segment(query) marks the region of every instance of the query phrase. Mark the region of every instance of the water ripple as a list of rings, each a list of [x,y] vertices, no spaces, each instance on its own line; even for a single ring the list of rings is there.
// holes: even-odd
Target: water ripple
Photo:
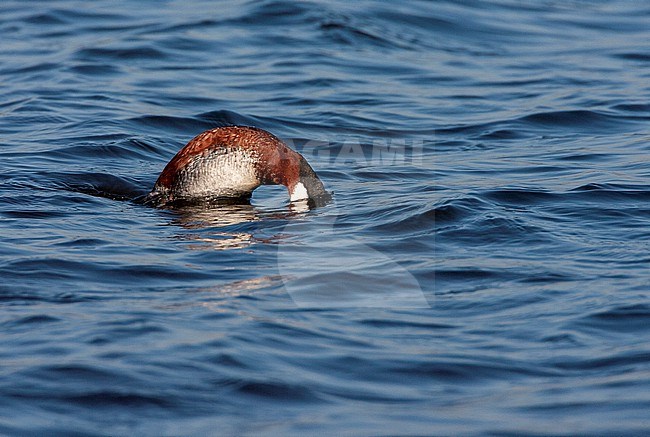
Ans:
[[[407,1],[396,3],[263,0],[258,2],[158,2],[154,6],[123,2],[78,4],[68,0],[34,5],[12,0],[0,3],[0,79],[4,98],[0,105],[0,327],[0,435],[150,435],[259,435],[605,435],[647,435],[650,310],[647,303],[650,227],[648,148],[648,7],[629,2]],[[232,124],[254,125],[269,130],[303,153],[335,196],[332,205],[307,211],[290,204],[284,187],[263,187],[247,205],[211,203],[159,210],[140,203],[168,159],[203,129]]]

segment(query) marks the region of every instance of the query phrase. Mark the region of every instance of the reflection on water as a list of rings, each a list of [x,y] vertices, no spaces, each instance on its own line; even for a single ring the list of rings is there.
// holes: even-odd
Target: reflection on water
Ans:
[[[180,207],[172,210],[177,216],[169,223],[192,232],[176,235],[176,239],[188,242],[187,249],[199,251],[243,249],[258,243],[273,244],[278,246],[276,261],[285,289],[299,307],[364,307],[387,308],[426,308],[430,306],[423,294],[421,286],[409,271],[398,264],[394,259],[362,242],[348,237],[342,239],[333,230],[337,215],[336,203],[332,203],[320,210],[323,214],[312,220],[304,220],[312,207],[307,201],[292,202],[282,211],[259,208],[250,204],[235,204],[205,203]],[[244,224],[263,221],[263,230],[273,232],[271,236],[260,236]],[[314,239],[294,239],[292,236],[317,235]]]
[[[279,244],[287,237],[282,233],[278,233],[268,236],[255,235],[250,230],[250,226],[242,226],[247,224],[264,220],[277,220],[283,223],[289,220],[299,219],[310,211],[310,205],[305,201],[291,203],[283,210],[274,210],[270,211],[248,204],[224,204],[204,203],[175,208],[171,210],[176,216],[168,223],[172,226],[178,226],[185,230],[196,231],[177,235],[176,239],[188,242],[187,248],[193,250],[218,250],[239,249],[248,247],[255,243]]]
[[[179,239],[186,240],[190,242],[186,247],[191,250],[217,250],[240,249],[250,246],[253,241],[253,236],[249,233],[240,233],[212,232],[209,237],[196,235],[187,235],[179,236]]]
[[[174,209],[172,211],[177,215],[170,223],[171,225],[180,226],[187,229],[200,229],[210,227],[223,227],[235,225],[242,223],[256,221],[260,219],[260,210],[249,204],[228,204],[224,205],[206,204],[198,204]]]
[[[250,246],[255,238],[250,232],[234,230],[230,231],[222,229],[229,227],[260,220],[260,212],[253,206],[249,204],[236,204],[216,205],[204,204],[188,206],[172,210],[177,216],[170,221],[170,225],[179,226],[185,229],[200,231],[195,233],[185,233],[177,236],[176,239],[188,241],[187,248],[191,250],[217,250],[240,249]]]
[[[195,287],[183,288],[183,292],[188,296],[179,301],[169,302],[161,301],[152,306],[158,310],[173,313],[186,310],[191,311],[208,311],[210,315],[221,314],[227,317],[232,311],[233,300],[242,297],[254,296],[261,289],[269,290],[276,289],[275,294],[284,295],[282,284],[289,278],[284,278],[279,275],[266,275],[243,280],[237,280],[204,287]]]
[[[279,284],[283,278],[279,275],[267,275],[259,277],[243,280],[239,280],[211,287],[195,288],[189,290],[194,293],[216,293],[224,295],[230,295],[234,297],[252,292],[261,288]]]

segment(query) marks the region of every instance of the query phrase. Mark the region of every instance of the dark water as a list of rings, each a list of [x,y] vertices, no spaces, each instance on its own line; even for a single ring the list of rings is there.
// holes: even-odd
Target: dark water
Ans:
[[[641,434],[650,432],[650,7],[634,1],[295,2],[287,1],[4,2],[0,6],[0,435],[268,435]],[[149,190],[164,165],[183,144],[204,129],[227,124],[255,125],[273,132],[304,153],[336,197],[333,205],[309,211],[289,205],[285,189],[261,188],[251,204],[159,210],[132,201]]]

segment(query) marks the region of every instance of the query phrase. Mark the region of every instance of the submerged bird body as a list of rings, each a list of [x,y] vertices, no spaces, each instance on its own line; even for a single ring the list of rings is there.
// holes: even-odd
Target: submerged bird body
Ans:
[[[304,157],[288,147],[275,136],[261,129],[241,126],[229,126],[209,130],[198,135],[176,154],[163,170],[148,197],[150,201],[162,206],[178,202],[194,202],[210,199],[226,199],[249,198],[254,190],[261,185],[276,184],[286,185],[291,201],[310,200],[320,203],[329,201],[331,196]]]

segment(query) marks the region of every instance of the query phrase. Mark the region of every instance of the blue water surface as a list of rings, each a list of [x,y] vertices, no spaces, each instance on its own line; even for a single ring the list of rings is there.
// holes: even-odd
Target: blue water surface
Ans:
[[[650,433],[650,6],[634,1],[304,1],[2,1],[0,11],[0,435],[638,435]],[[334,195],[333,204],[312,210],[290,203],[284,187],[262,187],[249,205],[202,205],[177,209],[155,209],[138,203],[175,152],[200,131],[229,124],[254,125],[272,132],[305,155]]]

